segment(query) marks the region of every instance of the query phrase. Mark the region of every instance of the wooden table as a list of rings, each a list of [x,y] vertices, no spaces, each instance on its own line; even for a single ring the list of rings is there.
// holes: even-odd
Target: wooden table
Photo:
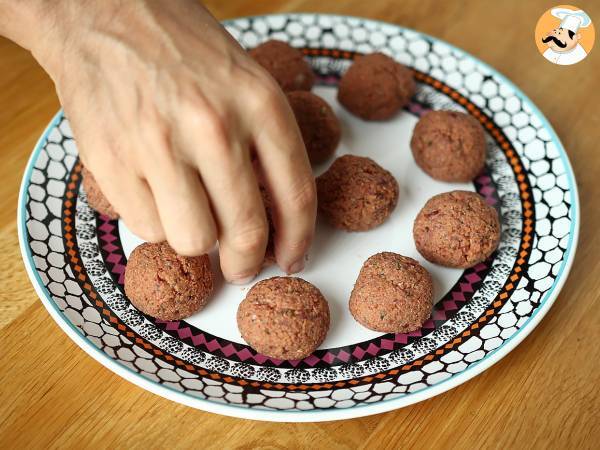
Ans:
[[[51,82],[29,54],[6,40],[0,40],[0,243],[0,446],[137,447],[187,446],[217,448],[292,447],[405,447],[592,448],[600,439],[600,363],[600,347],[594,338],[600,338],[600,203],[600,161],[598,145],[600,134],[600,43],[585,61],[572,67],[554,67],[537,54],[532,35],[539,15],[551,5],[544,1],[465,2],[370,0],[273,0],[256,2],[210,0],[207,4],[218,18],[292,11],[313,11],[348,14],[384,20],[415,28],[461,47],[499,69],[525,91],[549,118],[568,151],[579,184],[582,222],[578,253],[569,279],[551,311],[535,331],[511,354],[480,376],[438,397],[394,412],[353,420],[316,424],[271,424],[229,418],[198,411],[163,399],[125,381],[86,355],[62,332],[46,312],[28,280],[19,253],[15,220],[18,190],[25,163],[39,135],[59,105]],[[580,0],[578,4],[600,23],[600,3]],[[44,339],[31,339],[33,332]]]

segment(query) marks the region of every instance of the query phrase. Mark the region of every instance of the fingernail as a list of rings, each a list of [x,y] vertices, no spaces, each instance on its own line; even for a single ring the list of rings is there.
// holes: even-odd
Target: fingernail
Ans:
[[[287,272],[288,274],[292,274],[297,273],[303,270],[305,265],[304,258],[301,258],[301,259],[290,265],[290,266]]]
[[[256,276],[254,273],[253,275],[247,276],[246,277],[234,278],[230,280],[230,283],[237,285],[244,285],[250,283]]]

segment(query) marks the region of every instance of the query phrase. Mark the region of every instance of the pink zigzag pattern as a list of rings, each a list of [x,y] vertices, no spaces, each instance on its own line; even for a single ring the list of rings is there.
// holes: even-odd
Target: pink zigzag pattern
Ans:
[[[231,359],[235,358],[243,362],[280,366],[285,363],[295,367],[300,365],[313,367],[321,363],[330,364],[354,362],[378,356],[407,344],[410,338],[418,339],[431,331],[448,319],[449,315],[457,310],[474,292],[473,285],[482,280],[480,274],[489,268],[486,264],[481,263],[471,269],[444,299],[435,306],[431,318],[424,323],[421,329],[405,334],[385,335],[372,341],[344,347],[319,351],[303,360],[282,361],[259,354],[247,346],[214,337],[192,327],[184,321],[165,322],[156,320],[156,324],[180,339],[185,339],[199,349],[219,354]],[[126,261],[118,236],[118,225],[105,216],[99,215],[100,223],[98,230],[99,242],[106,254],[105,261],[110,264],[110,272],[117,277],[119,285],[123,286]],[[496,191],[491,179],[488,174],[481,174],[475,181],[478,191],[485,199],[487,203],[493,206],[498,203]],[[417,103],[411,103],[408,108],[410,112],[420,116],[428,109]]]
[[[217,338],[207,338],[205,334],[199,330],[195,333],[186,321],[156,321],[156,324],[180,338],[188,340],[196,347],[200,349],[205,349],[212,353],[218,352],[230,359],[234,357],[240,361],[245,362],[280,366],[285,363],[295,367],[301,365],[313,367],[320,363],[332,364],[354,362],[378,356],[393,350],[399,346],[406,345],[410,338],[419,338],[436,328],[441,323],[447,320],[448,314],[457,310],[457,302],[464,303],[467,298],[466,294],[473,293],[473,285],[483,279],[477,274],[487,269],[486,265],[482,263],[473,268],[474,272],[470,273],[463,278],[467,281],[458,283],[455,290],[450,293],[449,297],[436,306],[431,318],[423,324],[422,328],[410,333],[399,333],[391,335],[385,335],[368,343],[365,349],[360,344],[334,349],[327,349],[320,357],[315,354],[311,355],[303,360],[291,360],[285,361],[272,358],[256,353],[249,347],[227,341],[221,344]]]

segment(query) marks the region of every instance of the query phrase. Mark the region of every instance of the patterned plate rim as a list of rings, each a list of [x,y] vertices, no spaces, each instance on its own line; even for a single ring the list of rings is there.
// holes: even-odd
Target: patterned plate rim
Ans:
[[[62,118],[62,110],[55,115],[38,140],[28,161],[20,187],[17,212],[18,233],[21,252],[28,275],[39,297],[51,316],[68,336],[91,357],[120,376],[140,387],[170,400],[203,410],[240,418],[284,422],[309,422],[347,419],[381,413],[419,402],[447,391],[471,379],[496,363],[510,352],[531,333],[546,314],[556,299],[566,280],[572,266],[578,241],[580,219],[578,190],[571,164],[562,143],[548,120],[535,104],[512,82],[494,68],[463,50],[445,41],[415,30],[392,23],[349,15],[309,13],[280,14],[248,16],[222,21],[224,25],[233,23],[237,20],[276,17],[300,17],[305,16],[355,19],[361,21],[396,27],[400,30],[414,33],[432,41],[440,43],[484,68],[513,90],[515,95],[521,99],[540,120],[557,148],[565,169],[570,188],[572,217],[569,234],[569,242],[565,250],[565,256],[554,284],[544,295],[539,306],[520,328],[499,347],[491,351],[482,359],[471,364],[464,370],[445,380],[416,392],[406,394],[400,397],[343,409],[329,409],[301,411],[273,411],[247,408],[230,404],[224,404],[188,395],[149,379],[121,364],[91,343],[79,329],[70,322],[54,302],[36,270],[31,249],[27,242],[25,203],[33,166],[49,134]]]

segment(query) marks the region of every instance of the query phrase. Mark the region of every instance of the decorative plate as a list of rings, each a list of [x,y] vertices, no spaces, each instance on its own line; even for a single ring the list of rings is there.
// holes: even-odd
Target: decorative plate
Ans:
[[[81,186],[80,164],[68,121],[60,111],[41,137],[28,164],[20,192],[18,216],[21,250],[31,279],[42,302],[64,331],[91,356],[129,381],[162,396],[203,410],[245,418],[279,421],[317,421],[350,418],[392,410],[437,395],[477,375],[502,358],[530,333],[550,308],[566,278],[573,259],[578,233],[578,199],[574,177],[565,151],[547,120],[525,95],[498,72],[464,52],[434,38],[394,25],[359,18],[312,14],[292,14],[236,19],[225,24],[229,32],[248,49],[272,37],[303,49],[319,78],[314,91],[328,100],[342,121],[343,137],[337,155],[349,153],[367,155],[392,172],[401,185],[399,205],[385,225],[366,233],[343,233],[320,223],[308,268],[301,276],[319,287],[330,303],[333,324],[325,343],[311,356],[301,361],[278,361],[256,353],[243,342],[235,324],[235,310],[249,288],[217,283],[216,292],[206,309],[187,320],[168,322],[155,320],[138,312],[123,293],[123,276],[129,253],[140,241],[120,223],[91,211]],[[437,301],[431,317],[420,330],[407,334],[383,334],[364,329],[352,319],[347,308],[348,297],[361,265],[368,256],[387,249],[420,259],[433,275]],[[412,221],[426,200],[434,194],[459,188],[477,191],[501,213],[502,237],[498,250],[487,261],[465,271],[432,266],[417,254],[412,238]],[[424,110],[441,108],[466,111],[480,121],[487,132],[488,147],[486,169],[472,184],[442,184],[427,177],[415,164],[408,146],[413,126]],[[414,69],[419,88],[412,103],[390,122],[368,123],[349,115],[335,100],[337,82],[357,54],[382,51]],[[280,274],[274,266],[262,273],[259,279]]]

